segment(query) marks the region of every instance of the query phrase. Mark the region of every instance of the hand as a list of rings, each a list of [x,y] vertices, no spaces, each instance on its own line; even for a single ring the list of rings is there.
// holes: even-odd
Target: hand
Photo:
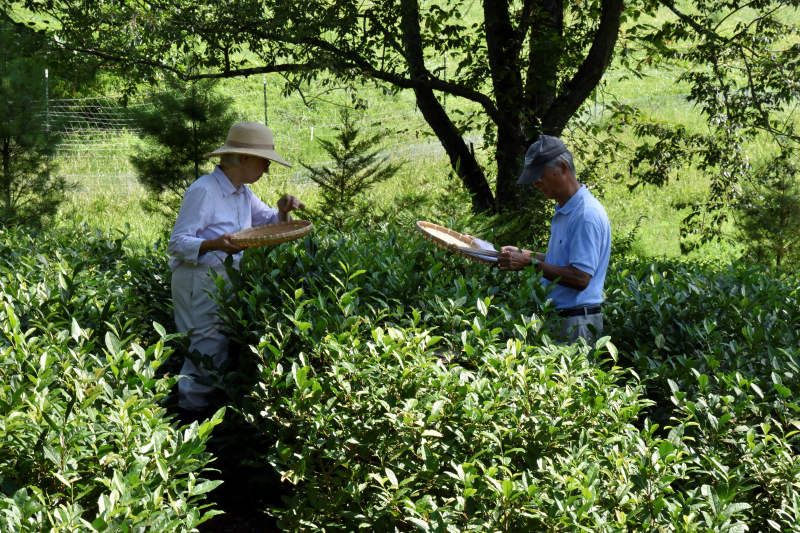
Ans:
[[[203,241],[200,248],[201,252],[216,250],[222,251],[228,254],[236,254],[244,249],[235,245],[230,240],[231,234],[224,234],[216,238]]]
[[[532,261],[530,253],[522,252],[517,248],[512,246],[505,246],[501,248],[501,253],[498,257],[498,268],[502,270],[507,270],[518,271],[532,264]]]
[[[284,194],[278,201],[277,204],[280,220],[288,220],[288,213],[293,210],[305,208],[305,204],[297,199],[297,198],[288,194]]]

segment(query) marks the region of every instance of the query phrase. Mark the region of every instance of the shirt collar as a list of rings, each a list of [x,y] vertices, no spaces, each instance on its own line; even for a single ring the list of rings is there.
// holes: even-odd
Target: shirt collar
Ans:
[[[569,215],[582,201],[584,195],[588,193],[588,189],[586,189],[585,185],[581,185],[579,189],[573,195],[564,205],[560,207],[556,203],[555,212],[556,214]]]
[[[226,197],[237,193],[241,190],[235,188],[227,176],[222,170],[219,166],[216,166],[212,173],[222,193],[222,197]]]

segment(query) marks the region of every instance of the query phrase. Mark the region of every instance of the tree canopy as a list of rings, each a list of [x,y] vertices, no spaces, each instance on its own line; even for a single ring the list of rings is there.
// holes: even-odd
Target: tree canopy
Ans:
[[[800,0],[776,0],[675,2],[671,0],[589,0],[569,3],[563,0],[373,0],[308,0],[300,4],[275,0],[234,0],[223,2],[185,0],[96,2],[92,0],[21,0],[16,3],[50,18],[59,45],[125,66],[129,79],[140,82],[165,69],[185,78],[245,76],[260,73],[282,73],[291,84],[305,81],[326,70],[345,80],[374,80],[390,88],[413,90],[420,111],[447,152],[453,168],[471,194],[476,210],[495,211],[518,206],[520,193],[515,184],[527,146],[541,133],[560,135],[597,88],[616,53],[622,52],[621,63],[635,74],[642,61],[681,61],[688,70],[685,77],[692,87],[689,99],[700,107],[711,125],[727,131],[768,131],[790,144],[798,142],[790,121],[780,122],[778,116],[798,100],[797,28],[791,22]],[[494,151],[494,168],[482,168],[463,135],[478,128]],[[460,114],[442,104],[447,95],[470,101],[476,111]],[[654,169],[644,163],[654,158],[651,143],[637,154],[643,177]],[[719,159],[710,158],[707,164],[717,168]]]

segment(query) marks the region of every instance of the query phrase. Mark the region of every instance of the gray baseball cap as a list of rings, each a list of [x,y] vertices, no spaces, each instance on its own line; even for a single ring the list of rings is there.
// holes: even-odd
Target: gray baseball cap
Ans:
[[[522,185],[533,183],[541,179],[545,164],[562,154],[568,151],[563,142],[557,137],[546,135],[541,135],[526,151],[524,164],[522,173],[516,183]]]

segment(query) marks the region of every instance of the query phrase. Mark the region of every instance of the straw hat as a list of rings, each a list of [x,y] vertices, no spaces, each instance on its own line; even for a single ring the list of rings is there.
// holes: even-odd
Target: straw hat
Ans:
[[[240,122],[231,126],[224,145],[218,149],[203,156],[207,158],[230,153],[252,155],[270,160],[289,167],[293,166],[280,157],[275,151],[273,132],[266,125],[256,122]]]

